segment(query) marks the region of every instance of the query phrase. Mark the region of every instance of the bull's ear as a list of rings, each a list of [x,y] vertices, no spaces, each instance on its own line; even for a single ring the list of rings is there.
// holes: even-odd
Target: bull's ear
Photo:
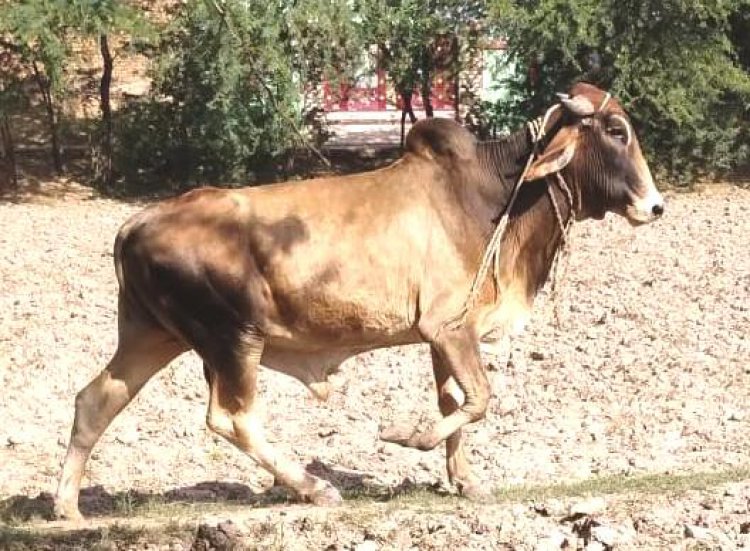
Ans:
[[[543,154],[536,160],[532,164],[524,177],[524,181],[530,181],[542,178],[559,171],[569,164],[575,154],[576,144],[576,140],[570,140],[560,146],[553,149]]]

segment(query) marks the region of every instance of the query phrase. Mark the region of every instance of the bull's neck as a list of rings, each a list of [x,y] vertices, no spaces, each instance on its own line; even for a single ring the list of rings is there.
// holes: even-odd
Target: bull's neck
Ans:
[[[570,213],[570,206],[561,189],[551,180],[540,180],[524,183],[510,213],[508,223],[501,244],[501,281],[506,285],[512,283],[523,288],[529,303],[548,279],[554,259],[562,244],[562,229],[559,222],[548,191],[548,185],[554,196],[562,220],[566,221]]]
[[[521,175],[534,148],[531,134],[525,126],[504,139],[485,142],[478,144],[479,171],[481,175],[474,184],[476,187],[473,191],[478,194],[480,203],[483,208],[480,215],[481,221],[490,225],[494,225],[505,210],[510,199],[515,185]]]
[[[523,183],[509,213],[509,218],[501,246],[501,285],[521,286],[530,302],[548,278],[553,261],[562,243],[562,230],[547,189],[549,185],[563,221],[567,220],[570,213],[570,206],[561,189],[549,177],[549,181],[541,180]],[[496,176],[493,183],[492,178],[481,179],[480,194],[488,207],[482,222],[487,236],[491,234],[509,202],[514,185],[520,177],[533,150],[534,146],[530,132],[525,127],[503,140],[479,145],[480,164],[485,171],[492,171]]]

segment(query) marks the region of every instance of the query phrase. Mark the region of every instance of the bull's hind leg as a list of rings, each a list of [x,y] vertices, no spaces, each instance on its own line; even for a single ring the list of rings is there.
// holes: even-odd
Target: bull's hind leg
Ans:
[[[266,439],[264,434],[262,406],[257,391],[257,370],[263,350],[263,339],[258,336],[246,336],[233,355],[219,354],[224,360],[213,359],[207,362],[206,373],[210,391],[210,397],[207,419],[209,428],[236,446],[262,467],[274,475],[276,481],[291,488],[302,498],[311,501],[317,505],[337,505],[342,501],[339,493],[330,483],[309,474],[300,465],[289,460],[277,452]]]
[[[82,390],[78,394],[75,401],[75,415],[68,450],[64,462],[55,500],[55,513],[58,518],[81,519],[78,507],[78,499],[84,467],[93,447],[112,420],[132,399],[147,381],[171,360],[185,350],[184,346],[162,330],[151,325],[127,319],[121,304],[118,348],[107,367]]]
[[[446,439],[446,464],[449,481],[456,486],[460,493],[470,499],[484,501],[491,493],[485,488],[474,474],[465,454],[462,438],[462,430],[459,429]],[[431,351],[439,408],[443,416],[447,417],[457,410],[463,402],[463,394],[448,370],[440,356],[433,347]]]

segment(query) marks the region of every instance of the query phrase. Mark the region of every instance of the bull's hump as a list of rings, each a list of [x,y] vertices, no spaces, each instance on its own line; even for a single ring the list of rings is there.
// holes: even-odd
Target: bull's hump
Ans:
[[[450,119],[438,118],[431,118],[416,123],[410,131],[406,139],[405,146],[405,151],[427,158],[466,159],[476,158],[476,141],[469,131]]]

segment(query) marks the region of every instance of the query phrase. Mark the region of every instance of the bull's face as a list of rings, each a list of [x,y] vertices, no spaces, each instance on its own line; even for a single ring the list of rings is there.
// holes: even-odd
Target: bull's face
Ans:
[[[587,84],[578,84],[571,89],[571,94],[563,96],[554,118],[562,125],[538,159],[532,164],[526,178],[530,180],[560,172],[573,189],[577,202],[575,206],[577,218],[601,218],[609,211],[622,215],[633,225],[648,223],[660,217],[664,211],[664,202],[654,183],[651,173],[643,155],[631,122],[617,100],[595,87]]]

